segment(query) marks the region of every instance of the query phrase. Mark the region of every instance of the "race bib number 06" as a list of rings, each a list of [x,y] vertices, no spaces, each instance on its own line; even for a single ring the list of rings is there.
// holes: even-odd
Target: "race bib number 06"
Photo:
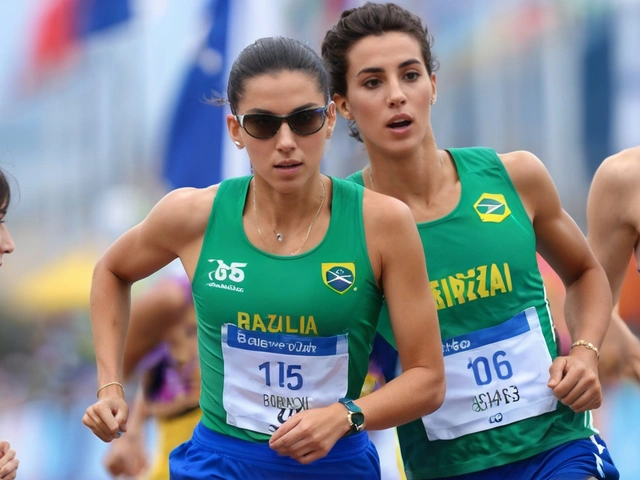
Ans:
[[[224,380],[223,403],[227,416],[227,423],[236,427],[267,434],[271,434],[291,416],[302,410],[330,405],[346,394],[348,377],[348,343],[346,334],[329,337],[310,337],[287,334],[265,333],[242,329],[232,324],[224,324],[222,328],[222,348],[224,363]]]
[[[557,401],[547,383],[549,379],[549,368],[552,362],[535,308],[531,307],[499,325],[442,341],[447,387],[444,402],[440,409],[423,419],[429,440],[447,440],[505,425],[555,410]]]

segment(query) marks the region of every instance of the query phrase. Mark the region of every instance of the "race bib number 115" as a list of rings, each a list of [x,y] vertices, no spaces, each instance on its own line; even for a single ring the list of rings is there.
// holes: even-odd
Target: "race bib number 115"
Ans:
[[[271,434],[292,415],[302,410],[330,405],[346,394],[348,377],[348,343],[346,334],[329,337],[311,337],[286,334],[265,333],[242,329],[232,324],[224,324],[222,328],[222,348],[224,363],[224,380],[223,403],[227,416],[227,423],[237,427],[267,434]]]

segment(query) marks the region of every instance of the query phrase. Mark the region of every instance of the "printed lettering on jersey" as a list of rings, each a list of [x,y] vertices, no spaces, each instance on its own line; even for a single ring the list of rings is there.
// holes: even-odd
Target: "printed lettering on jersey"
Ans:
[[[245,277],[245,273],[243,268],[247,266],[247,263],[235,262],[226,263],[222,260],[218,259],[208,259],[208,262],[212,264],[216,268],[208,273],[208,277],[210,281],[206,286],[240,293],[244,293],[244,289],[241,285]]]
[[[483,193],[474,205],[474,209],[479,216],[482,222],[500,223],[511,214],[511,212],[503,195],[499,194]]]
[[[497,295],[511,293],[513,288],[509,263],[493,264],[482,265],[438,279],[430,280],[430,286],[438,310],[447,308],[484,298],[493,297]]]
[[[301,334],[306,335],[311,334],[318,335],[318,331],[315,319],[313,315],[302,315],[296,316],[292,315],[272,314],[264,314],[244,312],[238,312],[237,317],[237,326],[247,330],[274,333]]]
[[[355,273],[356,275],[355,263],[322,263],[322,277],[325,285],[334,291],[340,294],[343,294],[351,288],[355,282]]]

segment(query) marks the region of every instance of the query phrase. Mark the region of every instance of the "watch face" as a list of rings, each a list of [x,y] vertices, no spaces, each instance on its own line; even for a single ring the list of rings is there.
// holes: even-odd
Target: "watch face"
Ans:
[[[364,414],[361,412],[352,412],[351,415],[351,421],[354,426],[360,430],[360,427],[362,427],[364,423],[365,419]]]

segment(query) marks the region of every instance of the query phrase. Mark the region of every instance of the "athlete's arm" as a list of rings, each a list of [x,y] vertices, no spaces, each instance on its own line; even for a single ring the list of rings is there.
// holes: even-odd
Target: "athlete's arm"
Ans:
[[[133,283],[152,274],[179,256],[189,277],[193,274],[217,187],[211,187],[202,190],[192,189],[181,189],[170,193],[159,202],[142,222],[125,233],[111,245],[95,266],[91,289],[90,312],[98,373],[98,386],[113,382],[122,382],[122,363],[125,339],[129,320],[130,291]],[[121,388],[115,384],[107,387],[99,393],[100,400],[88,408],[82,420],[102,441],[110,441],[119,436],[119,430],[126,431],[128,408]]]
[[[373,268],[379,272],[381,284],[388,307],[395,341],[403,373],[380,389],[360,399],[356,403],[362,408],[367,420],[367,428],[372,430],[383,429],[406,423],[433,412],[438,409],[444,400],[445,384],[441,337],[436,310],[428,279],[423,245],[410,209],[402,201],[365,190],[365,231]]]
[[[618,302],[629,259],[638,240],[639,234],[633,221],[632,213],[635,208],[639,215],[638,206],[632,201],[640,199],[640,195],[635,195],[635,191],[639,191],[640,171],[640,150],[639,148],[635,157],[631,150],[624,151],[605,160],[598,169],[591,184],[587,205],[588,237],[589,243],[594,253],[606,272],[610,285],[614,303]]]
[[[639,237],[638,226],[640,222],[640,148],[635,147],[621,152],[608,158],[601,164],[593,178],[589,193],[587,205],[588,241],[593,251],[606,273],[610,286],[614,305],[617,307],[629,259],[638,243]],[[640,342],[614,308],[612,314],[611,323],[604,342],[602,351],[608,369],[616,376],[624,370],[640,383]]]
[[[366,190],[364,194],[363,212],[368,251],[376,277],[383,289],[388,303],[403,373],[381,388],[355,401],[365,415],[367,430],[384,429],[411,421],[436,410],[444,400],[445,380],[441,341],[435,306],[429,286],[422,244],[412,215],[408,207],[398,200]],[[272,436],[269,446],[282,455],[287,455],[305,464],[324,456],[350,428],[345,407],[337,403],[327,407],[305,410],[288,419]]]
[[[529,152],[519,151],[500,156],[519,194],[533,224],[536,236],[537,250],[558,274],[566,287],[565,319],[573,342],[582,339],[600,348],[609,323],[611,310],[611,297],[604,271],[596,259],[579,227],[561,206],[559,195],[547,170],[537,157]],[[568,357],[558,357],[551,366],[549,386],[560,401],[578,412],[600,407],[602,397],[597,368],[596,352],[581,346],[573,348]]]

